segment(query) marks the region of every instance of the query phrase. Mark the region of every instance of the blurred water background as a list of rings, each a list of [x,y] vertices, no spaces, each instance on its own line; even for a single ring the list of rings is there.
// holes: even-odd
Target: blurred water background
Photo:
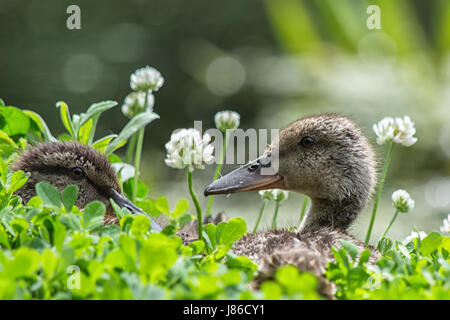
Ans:
[[[409,115],[416,124],[419,142],[411,148],[398,147],[395,151],[372,239],[381,234],[394,212],[390,200],[391,193],[398,188],[406,189],[416,201],[416,208],[406,216],[400,215],[389,234],[396,238],[404,238],[415,226],[427,232],[437,229],[450,210],[450,0],[401,0],[391,1],[307,0],[230,0],[223,2],[200,0],[132,0],[128,1],[0,0],[0,96],[9,104],[37,111],[45,118],[54,135],[64,132],[54,103],[60,100],[67,102],[74,114],[84,111],[91,103],[111,99],[122,103],[129,90],[129,75],[139,67],[150,65],[158,69],[165,77],[165,84],[156,94],[155,111],[162,117],[147,127],[143,163],[143,178],[150,186],[150,198],[166,195],[173,207],[179,197],[188,197],[185,172],[167,167],[164,163],[166,143],[174,129],[193,126],[193,120],[202,120],[204,130],[214,126],[213,117],[218,110],[230,109],[241,113],[241,128],[280,128],[302,116],[324,112],[336,112],[349,116],[360,125],[373,144],[381,163],[386,150],[376,144],[371,125],[386,116]],[[228,217],[241,216],[246,217],[249,228],[253,227],[260,204],[258,194],[254,192],[215,198],[213,212],[225,211]],[[285,226],[297,225],[303,196],[292,194],[280,210],[279,224]],[[101,116],[97,134],[118,133],[127,120],[118,107]],[[81,7],[81,30],[68,30],[66,8],[73,3]],[[381,30],[369,30],[366,25],[368,5],[380,6]],[[366,233],[372,202],[351,229],[354,235],[362,239]],[[212,176],[214,167],[194,172],[194,184],[200,194]],[[262,220],[263,228],[268,228],[273,210],[269,205]],[[224,165],[223,172],[228,172],[236,166]],[[206,199],[200,196],[202,203],[206,208]]]

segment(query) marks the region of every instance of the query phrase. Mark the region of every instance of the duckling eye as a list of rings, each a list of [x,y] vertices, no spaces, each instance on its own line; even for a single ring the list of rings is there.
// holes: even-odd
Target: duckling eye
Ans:
[[[74,175],[78,177],[82,177],[84,174],[83,170],[81,168],[77,167],[75,168],[73,168],[72,171]]]
[[[310,148],[314,145],[315,141],[312,137],[308,136],[304,137],[303,137],[298,144],[300,146],[304,148]]]

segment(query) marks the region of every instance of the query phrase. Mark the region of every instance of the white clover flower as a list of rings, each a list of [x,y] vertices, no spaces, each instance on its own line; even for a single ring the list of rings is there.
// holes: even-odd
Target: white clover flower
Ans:
[[[393,205],[399,212],[406,213],[413,209],[415,204],[415,202],[405,190],[399,190],[395,191],[392,195],[392,199]]]
[[[414,124],[408,116],[404,116],[403,118],[398,117],[394,119],[390,117],[386,117],[376,124],[373,125],[373,129],[377,137],[377,143],[381,145],[387,142],[393,141],[404,146],[408,147],[416,143],[418,139],[414,135],[416,131]]]
[[[449,214],[446,219],[443,220],[443,224],[440,228],[440,231],[443,233],[450,233],[450,214]]]
[[[279,189],[272,189],[268,190],[263,190],[259,191],[259,193],[262,199],[265,199],[275,201],[283,201],[287,199],[289,195],[289,193],[290,192]]]
[[[126,117],[132,118],[136,115],[142,112],[152,112],[154,104],[154,96],[149,91],[147,98],[147,105],[145,106],[146,93],[141,91],[139,92],[132,92],[126,96],[124,100],[124,104],[122,106],[122,112]]]
[[[237,112],[229,111],[225,111],[217,112],[214,118],[216,127],[220,130],[222,131],[226,131],[228,129],[234,129],[238,128],[240,121],[240,116]]]
[[[423,231],[419,231],[418,233],[414,231],[412,231],[410,235],[405,238],[402,242],[404,243],[402,244],[407,244],[412,241],[416,238],[420,238],[420,240],[423,240],[427,235],[428,234]]]
[[[394,137],[394,123],[395,123],[394,119],[390,117],[386,117],[380,121],[376,124],[373,125],[373,129],[375,133],[377,136],[377,140],[376,140],[379,145],[381,145],[389,141],[392,141]]]
[[[135,71],[130,77],[130,86],[133,90],[140,91],[145,91],[149,90],[156,91],[164,84],[164,79],[158,70],[149,66],[146,66]]]
[[[201,169],[205,168],[204,164],[210,164],[214,159],[213,155],[214,147],[210,143],[211,138],[208,134],[204,134],[202,138],[198,130],[191,128],[189,129],[183,129],[173,133],[169,142],[165,145],[167,152],[167,157],[165,161],[168,166],[175,168],[182,169],[187,167],[191,172],[196,168]]]
[[[417,132],[414,126],[414,121],[413,123],[409,117],[410,116],[404,116],[402,120],[402,118],[396,118],[395,121],[395,135],[393,139],[394,142],[405,146],[408,147],[416,143],[418,139],[413,135]]]

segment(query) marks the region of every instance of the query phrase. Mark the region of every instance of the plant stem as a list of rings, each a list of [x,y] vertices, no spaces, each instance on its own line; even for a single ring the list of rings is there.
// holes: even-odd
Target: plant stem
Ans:
[[[202,231],[202,226],[203,222],[201,208],[197,197],[192,185],[192,173],[191,173],[188,168],[187,173],[188,185],[189,191],[193,200],[197,212],[198,232],[199,240],[203,240]]]
[[[136,144],[137,136],[135,133],[134,135],[132,135],[130,142],[129,142],[127,151],[126,162],[127,163],[131,164],[132,158],[135,148]]]
[[[252,232],[253,233],[255,233],[258,227],[263,214],[263,212],[268,202],[268,199],[263,199],[262,203],[257,220]]]
[[[273,217],[272,224],[271,228],[274,229],[276,229],[276,222],[279,209],[280,203],[280,201],[276,201],[275,204],[275,208]]]
[[[399,213],[399,210],[396,210],[396,211],[388,226],[387,227],[381,237],[380,240],[385,237],[385,236],[389,230],[393,223],[396,219]]]
[[[220,156],[220,160],[216,167],[214,176],[213,181],[217,180],[220,174],[221,170],[225,157],[226,153],[227,143],[229,136],[229,135],[228,131],[225,131],[225,138],[224,136],[222,151]],[[209,216],[212,208],[214,196],[213,195],[209,197],[209,198],[207,206],[206,216]]]
[[[134,185],[133,190],[132,201],[135,202],[137,195],[138,186],[139,178],[139,172],[142,149],[144,134],[144,128],[141,128],[138,133],[138,137],[136,149],[134,168],[135,167]]]
[[[365,246],[367,246],[369,242],[377,210],[380,198],[381,198],[382,191],[387,173],[391,158],[394,146],[394,142],[392,141],[391,141],[386,157],[382,173],[381,179],[379,183],[375,200],[373,209],[369,226],[366,236],[365,241]]]
[[[144,139],[145,127],[139,130],[136,145],[136,150],[134,162],[135,171],[134,182],[133,192],[132,197],[132,201],[135,202],[137,197],[137,193],[139,180],[140,162],[142,153],[143,139]],[[147,105],[148,97],[148,91],[147,91],[145,96],[144,107],[148,106]]]
[[[301,224],[302,220],[303,221],[306,211],[307,205],[309,201],[309,197],[305,196],[303,200],[302,208],[301,210],[299,222]]]

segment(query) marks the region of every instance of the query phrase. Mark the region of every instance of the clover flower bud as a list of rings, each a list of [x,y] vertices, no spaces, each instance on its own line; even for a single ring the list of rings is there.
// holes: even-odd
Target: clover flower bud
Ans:
[[[392,195],[392,199],[393,205],[399,212],[406,213],[413,209],[414,207],[415,202],[405,190],[396,190]]]
[[[142,112],[152,112],[154,104],[154,96],[149,91],[147,98],[147,103],[145,106],[146,93],[141,91],[139,92],[132,92],[125,97],[124,102],[122,106],[122,113],[129,118],[133,118],[136,115]]]
[[[273,201],[279,201],[281,202],[287,200],[289,193],[290,192],[279,189],[271,189],[269,190],[265,190],[259,191],[259,193],[262,199],[265,199]]]
[[[214,118],[216,127],[220,130],[222,131],[226,131],[228,129],[234,129],[238,128],[240,121],[240,116],[237,112],[229,111],[225,111],[217,112]]]
[[[147,90],[157,91],[164,83],[164,79],[159,71],[149,66],[146,66],[135,71],[130,77],[130,86],[133,90],[138,91],[149,91]]]

